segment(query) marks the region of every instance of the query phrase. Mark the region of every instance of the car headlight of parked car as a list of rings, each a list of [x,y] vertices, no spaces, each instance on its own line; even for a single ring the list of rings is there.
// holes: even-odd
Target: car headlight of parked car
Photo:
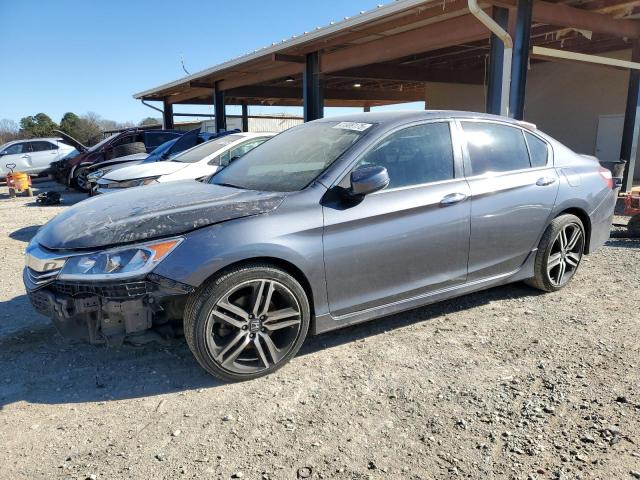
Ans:
[[[109,280],[140,276],[148,273],[184,240],[180,237],[156,242],[107,250],[70,257],[65,263],[60,274],[59,278],[63,280]]]
[[[116,182],[109,184],[109,188],[128,188],[147,185],[158,183],[157,179],[160,177],[156,176],[154,177],[149,177],[119,182]]]
[[[95,171],[88,174],[87,175],[87,179],[91,182],[95,182],[107,173],[111,171],[113,169],[111,168],[102,168],[104,169],[99,169]]]

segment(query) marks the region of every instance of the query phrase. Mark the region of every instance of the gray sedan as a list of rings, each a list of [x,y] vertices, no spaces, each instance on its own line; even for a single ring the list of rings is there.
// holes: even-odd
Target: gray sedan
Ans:
[[[115,343],[132,339],[159,324],[179,324],[198,362],[213,375],[232,381],[254,378],[276,370],[296,354],[308,333],[321,333],[486,288],[523,280],[544,292],[564,287],[576,274],[583,257],[601,247],[608,237],[616,196],[611,174],[592,158],[575,153],[529,124],[500,117],[472,113],[435,111],[362,114],[310,122],[279,134],[213,176],[207,183],[172,182],[90,199],[66,210],[40,230],[28,247],[24,280],[35,308],[51,317],[62,332],[97,343]]]

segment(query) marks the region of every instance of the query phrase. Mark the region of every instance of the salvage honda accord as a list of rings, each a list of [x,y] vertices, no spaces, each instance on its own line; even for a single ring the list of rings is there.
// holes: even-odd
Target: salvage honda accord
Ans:
[[[275,371],[295,355],[308,333],[321,333],[489,287],[524,280],[544,291],[557,291],[574,277],[583,257],[603,245],[609,234],[616,196],[610,171],[601,168],[594,158],[578,155],[529,124],[495,116],[457,112],[372,113],[314,121],[291,129],[262,144],[203,183],[190,181],[156,185],[87,200],[66,210],[40,229],[27,248],[24,280],[34,308],[51,317],[61,333],[83,337],[93,343],[115,344],[158,325],[178,322],[197,361],[211,374],[232,381],[254,378]]]

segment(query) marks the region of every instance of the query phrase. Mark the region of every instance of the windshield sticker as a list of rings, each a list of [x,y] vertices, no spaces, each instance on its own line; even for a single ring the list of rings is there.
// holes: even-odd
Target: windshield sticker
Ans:
[[[373,125],[368,123],[348,122],[341,122],[337,124],[332,128],[352,130],[361,132],[366,130]]]

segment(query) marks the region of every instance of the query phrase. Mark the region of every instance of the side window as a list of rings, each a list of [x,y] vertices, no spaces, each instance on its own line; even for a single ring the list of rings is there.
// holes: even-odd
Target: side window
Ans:
[[[465,134],[470,160],[470,172],[466,172],[467,176],[483,174],[487,172],[500,172],[530,168],[529,157],[523,134],[520,129],[504,125],[486,122],[462,122],[463,129]]]
[[[24,143],[20,143],[14,144],[6,148],[3,153],[8,155],[13,154],[19,154],[27,151],[28,150],[24,147],[27,145],[27,142],[22,142]]]
[[[526,141],[529,148],[530,159],[532,167],[543,167],[547,165],[548,157],[548,148],[546,143],[537,137],[529,133],[525,132]]]
[[[409,127],[396,132],[383,139],[374,149],[366,153],[356,167],[375,165],[385,167],[388,172],[390,179],[389,189],[451,179],[454,177],[454,159],[450,128],[448,122],[438,122]]]
[[[33,150],[35,152],[42,151],[46,151],[58,149],[59,148],[55,145],[47,141],[32,141],[34,142],[30,142]]]
[[[215,157],[208,162],[209,165],[214,165],[224,167],[228,166],[230,162],[231,156],[230,152],[232,151],[228,150],[227,151]]]
[[[158,132],[150,131],[144,133],[144,141],[147,147],[156,147],[170,140],[179,136],[179,134],[170,132]]]

